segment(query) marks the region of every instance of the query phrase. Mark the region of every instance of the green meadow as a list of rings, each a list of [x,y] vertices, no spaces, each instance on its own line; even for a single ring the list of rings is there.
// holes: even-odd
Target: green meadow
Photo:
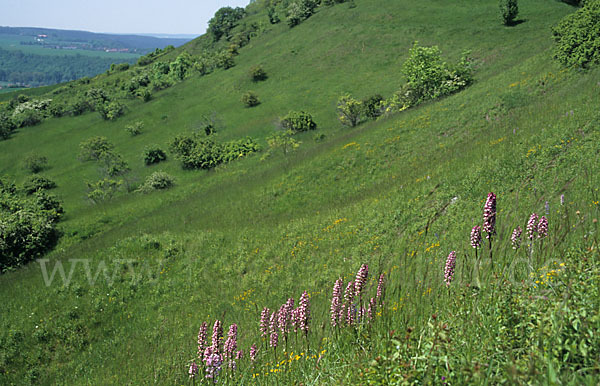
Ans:
[[[577,9],[559,1],[520,1],[518,24],[502,26],[497,1],[355,1],[316,8],[315,14],[292,29],[284,21],[270,25],[262,1],[248,5],[247,22],[263,23],[260,35],[239,50],[233,67],[190,76],[144,101],[127,99],[123,116],[110,122],[95,112],[46,119],[38,125],[21,127],[0,144],[0,176],[20,186],[30,178],[22,163],[31,153],[47,157],[48,165],[39,174],[56,182],[55,193],[64,208],[58,243],[42,259],[0,274],[0,384],[212,384],[202,371],[192,380],[188,373],[191,361],[201,365],[197,351],[198,328],[206,321],[210,332],[217,318],[227,330],[234,322],[238,327],[238,350],[245,351],[235,371],[223,364],[217,384],[598,384],[600,377],[600,275],[598,243],[600,168],[600,69],[566,69],[553,59],[552,26]],[[348,93],[360,100],[378,93],[387,99],[405,83],[401,69],[415,40],[422,46],[439,46],[445,61],[457,62],[465,50],[471,53],[474,82],[462,91],[350,127],[341,125],[335,108],[339,96]],[[80,143],[94,136],[105,136],[129,165],[128,183],[136,187],[158,170],[174,177],[174,187],[146,194],[122,189],[112,199],[94,204],[88,199],[86,182],[98,181],[98,163],[79,161]],[[168,145],[175,135],[198,130],[209,117],[215,124],[218,142],[253,137],[264,150],[208,170],[184,170]],[[382,302],[363,323],[343,327],[331,326],[330,308],[335,280],[343,278],[343,290],[364,263],[370,267],[362,301],[374,296],[381,273],[386,278]],[[263,306],[275,311],[292,296],[297,304],[304,290],[311,301],[308,333],[293,332],[274,349],[258,329]],[[262,160],[281,118],[294,109],[311,112],[318,129],[293,135],[300,147],[286,154],[279,150]],[[482,225],[483,210],[489,191],[497,195],[496,233],[477,250],[469,242],[472,226]],[[532,212],[549,219],[548,236],[528,239],[526,226]],[[143,150],[152,144],[167,151],[167,161],[145,166]],[[106,88],[118,78],[136,76],[133,69],[99,75],[90,82]],[[451,285],[444,283],[444,269],[449,252],[456,251],[456,267]],[[197,55],[202,44],[193,41],[164,56],[173,59],[184,51]],[[262,65],[268,79],[254,83],[247,74],[254,65]],[[248,109],[241,101],[243,93],[252,90],[262,103]],[[523,242],[514,250],[510,237],[517,225],[523,229]],[[133,137],[125,127],[143,121],[142,133]],[[53,98],[54,86],[30,98]],[[253,343],[259,350],[253,362],[249,352]],[[82,85],[76,81],[64,86],[75,90]],[[18,93],[2,95],[5,104]]]

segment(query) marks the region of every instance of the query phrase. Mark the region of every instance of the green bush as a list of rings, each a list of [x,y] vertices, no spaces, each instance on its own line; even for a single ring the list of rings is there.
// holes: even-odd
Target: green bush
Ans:
[[[62,206],[54,197],[40,193],[27,197],[19,195],[13,184],[8,183],[0,179],[0,273],[26,263],[38,257],[54,245],[59,236],[56,225],[63,212]]]
[[[228,7],[224,7],[219,9],[209,21],[207,30],[213,37],[214,41],[219,41],[223,36],[227,37],[231,31],[246,14],[245,9],[238,7],[234,8]]]
[[[250,68],[249,74],[252,81],[257,82],[266,80],[268,77],[265,71],[262,66],[258,65]]]
[[[514,25],[515,19],[518,14],[518,7],[517,0],[499,0],[499,5],[501,17],[502,21],[504,25]]]
[[[260,150],[258,143],[251,138],[247,138],[239,140],[227,142],[223,144],[218,143],[210,137],[203,136],[197,132],[192,134],[181,134],[176,136],[170,143],[169,148],[181,162],[184,169],[210,169],[224,162],[229,162],[252,153]]]
[[[115,120],[124,113],[124,105],[117,101],[112,101],[97,105],[97,109],[101,117],[105,120]]]
[[[578,10],[574,13],[563,18],[552,30],[553,37],[556,44],[554,52],[554,57],[562,64],[566,66],[571,66],[584,68],[590,65],[600,63],[600,1],[590,1],[585,3],[584,7]]]
[[[32,173],[37,173],[41,171],[48,165],[48,161],[47,157],[41,155],[35,154],[30,154],[24,159],[23,164],[23,168],[28,171]]]
[[[338,101],[337,104],[338,117],[341,123],[346,126],[353,127],[359,124],[362,119],[363,111],[363,106],[361,102],[353,98],[348,94],[341,96]]]
[[[111,177],[115,177],[122,176],[128,173],[130,170],[127,163],[120,154],[110,151],[102,153],[99,159],[101,167],[100,168],[100,173],[105,176]]]
[[[56,183],[44,177],[35,175],[29,178],[23,185],[23,190],[27,195],[31,195],[39,190],[48,190],[52,189],[56,187]]]
[[[17,126],[16,125],[12,118],[7,114],[3,113],[0,112],[0,139],[8,139],[12,133],[13,133]]]
[[[261,103],[257,95],[257,94],[252,91],[247,91],[249,92],[244,93],[242,97],[242,101],[246,107],[253,107],[258,105]]]
[[[260,151],[260,146],[253,138],[248,137],[243,139],[231,141],[225,143],[222,148],[222,155],[221,159],[224,163],[233,161],[248,155],[252,153]]]
[[[78,157],[82,162],[85,161],[98,160],[106,153],[110,153],[114,149],[114,145],[108,141],[106,137],[99,136],[95,136],[88,139],[80,143],[80,152]]]
[[[420,47],[416,41],[409,53],[409,58],[403,63],[402,72],[408,81],[399,94],[400,98],[405,99],[404,105],[408,104],[411,106],[426,100],[437,98],[441,96],[448,95],[464,88],[472,83],[472,68],[468,57],[468,53],[464,53],[459,63],[452,65],[448,64],[441,59],[441,52],[437,46],[429,47]]]
[[[145,165],[150,165],[164,161],[168,158],[165,152],[157,146],[156,146],[146,147],[144,150],[143,156]]]
[[[148,193],[155,190],[161,190],[168,189],[174,186],[175,182],[174,178],[168,174],[162,171],[158,171],[153,173],[147,178],[145,182],[137,191],[144,193]]]
[[[382,104],[383,98],[380,94],[376,94],[362,101],[363,108],[364,110],[364,114],[367,118],[371,119],[375,119],[382,114]]]
[[[175,137],[170,144],[170,149],[182,163],[183,169],[210,169],[221,163],[222,157],[222,150],[220,145],[207,136],[203,138],[196,134],[189,135],[183,134]]]
[[[19,113],[14,115],[13,119],[15,123],[18,127],[34,126],[42,121],[44,117],[40,111],[33,109],[26,109]]]
[[[317,6],[320,1],[316,0],[297,0],[290,3],[287,9],[287,20],[288,26],[293,27],[299,24],[313,15]]]
[[[88,190],[87,196],[90,201],[95,204],[111,199],[120,189],[122,185],[122,181],[108,178],[105,178],[93,183],[86,183]]]
[[[132,136],[136,136],[142,133],[142,130],[144,125],[142,121],[137,121],[125,127],[125,130]]]
[[[280,123],[283,128],[287,130],[290,130],[295,133],[300,132],[311,130],[315,130],[317,126],[312,117],[312,115],[303,111],[292,111],[287,115],[281,119]]]

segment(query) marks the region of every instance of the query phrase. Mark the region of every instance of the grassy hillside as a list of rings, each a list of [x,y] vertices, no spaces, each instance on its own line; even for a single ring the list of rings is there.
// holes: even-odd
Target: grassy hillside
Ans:
[[[235,376],[223,369],[220,382],[272,384],[338,384],[412,382],[435,384],[545,382],[597,383],[598,377],[598,214],[598,68],[583,72],[563,69],[552,60],[550,28],[574,9],[564,3],[535,0],[520,4],[521,23],[509,28],[499,23],[497,1],[433,1],[418,5],[408,1],[355,0],[356,8],[345,4],[319,8],[316,14],[291,30],[284,22],[269,26],[238,53],[235,67],[186,78],[147,101],[129,100],[124,117],[104,122],[97,113],[49,119],[39,125],[20,129],[0,145],[0,173],[20,185],[28,177],[20,164],[31,151],[48,157],[49,166],[42,174],[55,182],[66,213],[61,224],[63,235],[55,249],[45,256],[50,271],[59,263],[74,273],[67,286],[57,276],[47,287],[40,263],[35,262],[0,276],[1,309],[0,334],[0,380],[4,383],[180,384],[188,382],[188,365],[196,355],[197,331],[203,321],[238,325],[238,347],[246,353]],[[339,95],[348,92],[360,99],[378,93],[388,97],[403,85],[400,68],[415,40],[422,45],[438,45],[449,61],[455,61],[467,49],[475,60],[475,83],[460,93],[352,128],[341,127],[334,108]],[[290,110],[310,111],[318,125],[317,131],[299,134],[300,148],[289,155],[277,154],[262,162],[257,154],[205,171],[184,170],[170,152],[166,162],[144,167],[142,151],[154,143],[165,149],[174,135],[197,128],[205,117],[216,117],[219,142],[253,136],[266,147],[266,137],[275,131],[275,123]],[[159,169],[175,177],[174,189],[146,194],[120,192],[110,201],[93,206],[86,198],[86,181],[98,180],[97,164],[77,161],[80,142],[98,134],[107,137],[130,166],[138,183]],[[330,327],[329,309],[333,285],[338,276],[351,281],[361,264],[369,264],[368,294],[374,293],[380,272],[387,275],[385,303],[368,326],[340,329]],[[299,336],[274,351],[259,334],[261,308],[277,309],[291,296],[297,301],[305,289],[310,295],[312,321],[307,340]],[[498,197],[497,230],[491,256],[487,241],[479,252],[480,270],[469,242],[470,227],[480,224],[486,195],[492,190]],[[514,226],[525,227],[531,212],[548,217],[549,236],[514,251],[509,240]],[[445,258],[454,249],[458,254],[455,280],[449,288],[443,283]],[[268,80],[254,84],[247,75],[251,67],[260,64],[266,69]],[[240,96],[249,89],[257,93],[262,104],[245,109]],[[103,263],[112,277],[87,278],[84,264],[89,264],[92,277]],[[143,134],[132,137],[124,128],[136,121],[144,122]],[[116,73],[91,80],[102,87],[126,73]],[[197,55],[200,43],[194,42],[168,55],[173,58],[186,49]],[[251,366],[247,352],[253,343],[260,348],[256,363]],[[265,21],[265,10],[247,17]],[[315,132],[326,136],[315,142]]]

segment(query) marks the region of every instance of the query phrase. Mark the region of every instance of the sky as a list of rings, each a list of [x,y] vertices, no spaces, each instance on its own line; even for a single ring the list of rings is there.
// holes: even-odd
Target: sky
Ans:
[[[0,26],[21,27],[39,27],[61,29],[81,30],[95,32],[115,33],[192,34],[199,35],[205,32],[208,21],[218,9],[225,6],[242,7],[246,6],[250,0],[67,0],[0,0]]]

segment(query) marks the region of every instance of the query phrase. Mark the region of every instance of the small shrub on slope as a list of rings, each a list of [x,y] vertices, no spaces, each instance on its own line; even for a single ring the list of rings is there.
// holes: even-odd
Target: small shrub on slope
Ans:
[[[147,178],[145,182],[138,190],[139,192],[146,193],[157,190],[162,190],[170,188],[174,185],[175,181],[173,177],[166,173],[162,171],[158,171],[153,173]]]
[[[167,159],[166,153],[161,149],[157,146],[152,146],[154,147],[148,147],[145,149],[143,154],[144,160],[145,165],[150,165],[164,161]]]
[[[585,6],[560,21],[558,25],[553,28],[552,32],[556,45],[554,53],[554,57],[563,65],[585,68],[591,65],[600,63],[600,0],[586,2]]]
[[[504,25],[510,25],[514,24],[516,16],[518,15],[518,7],[517,0],[499,0],[499,6],[501,14],[501,18]]]
[[[252,91],[249,91],[242,95],[242,101],[246,107],[253,107],[258,105],[261,103],[259,99],[257,94]]]
[[[37,154],[29,154],[23,162],[23,168],[31,173],[37,173],[43,170],[48,165],[48,161],[47,157]]]
[[[23,186],[23,190],[27,195],[31,195],[39,190],[48,190],[52,189],[56,187],[56,183],[42,176],[34,175],[25,182]]]
[[[19,195],[13,185],[0,179],[0,272],[26,263],[41,255],[54,244],[58,237],[56,225],[63,212],[61,204],[52,196],[39,192],[32,196],[26,197]]]
[[[292,111],[287,115],[281,119],[280,124],[284,129],[293,131],[294,133],[306,131],[311,130],[315,130],[317,126],[312,117],[312,115],[303,111]]]
[[[441,56],[441,52],[437,46],[429,47],[423,47],[415,43],[409,52],[409,57],[402,67],[402,73],[406,77],[407,82],[399,97],[406,98],[409,105],[414,105],[426,100],[432,99],[451,94],[465,88],[473,82],[471,65],[466,52],[459,63],[451,65],[443,61]]]

